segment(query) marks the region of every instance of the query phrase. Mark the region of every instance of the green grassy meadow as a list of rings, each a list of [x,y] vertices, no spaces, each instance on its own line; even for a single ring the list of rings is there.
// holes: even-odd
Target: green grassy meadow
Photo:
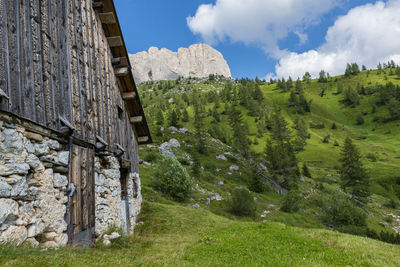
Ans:
[[[0,247],[0,265],[5,266],[398,266],[400,262],[400,247],[365,238],[319,229],[310,229],[291,227],[281,223],[267,222],[250,222],[233,220],[222,217],[205,210],[197,210],[177,204],[166,204],[145,201],[141,218],[144,223],[136,227],[135,236],[126,236],[116,241],[109,247],[103,247],[100,243],[93,249],[85,249],[63,248],[56,250],[52,249]]]
[[[333,231],[331,227],[323,223],[321,202],[340,188],[340,176],[338,170],[341,146],[347,136],[351,137],[360,150],[366,170],[371,181],[369,202],[364,206],[367,216],[367,227],[377,232],[394,232],[393,228],[399,223],[390,219],[388,214],[400,215],[399,209],[387,206],[389,200],[400,201],[400,121],[381,122],[375,118],[388,116],[387,106],[382,105],[371,111],[376,101],[376,94],[363,95],[359,105],[352,107],[343,104],[343,94],[336,94],[340,83],[343,87],[372,86],[390,82],[400,86],[400,78],[396,75],[389,75],[389,70],[364,71],[352,77],[341,76],[329,78],[327,83],[321,83],[316,80],[303,84],[304,93],[310,104],[311,112],[299,115],[288,105],[289,93],[278,89],[276,84],[262,83],[260,88],[264,97],[263,104],[267,109],[276,104],[291,127],[298,116],[308,123],[325,124],[321,129],[309,128],[310,137],[304,150],[297,154],[300,166],[306,162],[313,176],[299,183],[299,192],[303,195],[298,212],[288,213],[280,210],[284,196],[277,194],[272,188],[262,193],[251,192],[256,208],[254,215],[246,217],[233,216],[229,209],[231,194],[237,188],[248,188],[250,180],[249,161],[234,152],[229,145],[206,135],[207,154],[200,154],[192,148],[197,142],[193,120],[195,111],[191,104],[184,104],[183,97],[186,93],[190,98],[195,90],[203,99],[206,112],[213,109],[215,102],[206,100],[209,92],[222,92],[227,80],[207,81],[185,79],[171,82],[168,90],[158,88],[160,82],[144,83],[139,86],[148,121],[153,132],[154,145],[140,147],[140,158],[149,163],[141,165],[140,172],[144,202],[138,224],[133,236],[125,236],[115,241],[108,247],[103,246],[100,240],[93,249],[60,248],[54,249],[0,246],[0,266],[354,266],[400,266],[400,246],[387,243],[364,237]],[[158,146],[172,138],[178,139],[181,146],[173,151],[184,167],[192,174],[190,161],[196,158],[202,167],[200,173],[194,177],[197,186],[188,199],[180,203],[176,202],[154,189],[152,168],[157,162]],[[266,129],[260,137],[257,132],[258,116],[252,116],[246,107],[238,106],[249,129],[249,137],[252,141],[251,150],[255,153],[257,160],[262,161],[264,148],[270,134]],[[170,110],[184,107],[189,113],[189,122],[179,121],[179,126],[189,129],[192,133],[181,133],[168,129],[167,118]],[[220,117],[218,125],[227,136],[233,135],[221,101],[218,110]],[[165,119],[162,135],[156,135],[156,111],[161,107]],[[215,123],[211,115],[204,117],[204,132]],[[365,122],[361,125],[356,125],[356,116],[361,113]],[[227,160],[217,160],[216,156],[226,154]],[[239,166],[239,171],[232,171],[228,168],[233,165]],[[330,140],[327,144],[321,140],[330,134]],[[220,196],[220,200],[211,199],[216,193]],[[321,98],[320,91],[325,88],[325,95]],[[197,203],[201,209],[192,208]],[[338,128],[331,129],[334,122]]]

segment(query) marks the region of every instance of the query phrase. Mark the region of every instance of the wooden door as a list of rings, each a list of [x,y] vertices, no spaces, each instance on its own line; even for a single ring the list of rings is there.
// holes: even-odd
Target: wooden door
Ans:
[[[71,160],[69,180],[70,185],[73,189],[70,191],[69,224],[68,232],[69,236],[69,243],[78,246],[92,246],[94,243],[95,217],[95,203],[94,180],[94,158],[95,154],[94,149],[80,146],[73,144],[70,151],[71,155]]]
[[[127,182],[129,173],[127,169],[122,168],[120,169],[121,177],[120,175],[121,193],[121,199],[120,203],[121,215],[124,225],[123,224],[124,232],[126,233],[130,231],[130,223],[129,216],[130,218],[129,209],[128,189],[128,185]]]

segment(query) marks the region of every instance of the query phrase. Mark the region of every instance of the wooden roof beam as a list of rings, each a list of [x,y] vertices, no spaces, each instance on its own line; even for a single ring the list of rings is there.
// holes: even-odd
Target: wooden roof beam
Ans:
[[[122,94],[122,96],[123,100],[131,100],[136,98],[136,92],[132,91],[130,92],[126,92]]]
[[[97,150],[104,150],[108,145],[108,144],[105,140],[100,137],[101,136],[96,135],[96,142],[95,146]]]
[[[125,76],[129,75],[130,71],[129,67],[125,67],[121,68],[116,68],[115,71],[115,75],[119,77],[121,76]]]
[[[112,65],[118,67],[125,67],[129,66],[129,63],[127,58],[125,57],[115,57],[117,58],[112,58]]]
[[[101,23],[106,24],[116,24],[116,22],[117,22],[113,12],[108,12],[106,13],[100,13],[99,16]]]
[[[135,116],[137,117],[132,117],[130,118],[130,122],[134,124],[139,123],[141,123],[143,120],[143,116]]]
[[[149,137],[147,136],[140,136],[142,137],[138,137],[138,143],[145,143],[149,141]]]
[[[101,2],[92,2],[92,8],[96,10],[98,9],[102,9],[104,6],[105,5]]]
[[[110,47],[121,47],[123,46],[123,42],[121,36],[115,36],[111,37],[107,37],[107,40]]]

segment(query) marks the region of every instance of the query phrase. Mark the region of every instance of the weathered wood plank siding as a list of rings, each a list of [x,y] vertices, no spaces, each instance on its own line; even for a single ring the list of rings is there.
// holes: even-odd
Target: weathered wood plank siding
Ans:
[[[130,123],[131,113],[140,111],[141,107],[127,103],[122,98],[121,93],[136,90],[129,77],[116,77],[112,58],[120,57],[124,47],[110,47],[107,38],[115,36],[116,32],[111,26],[102,24],[98,10],[93,10],[91,0],[0,0],[0,88],[4,94],[0,99],[0,110],[7,111],[50,129],[61,132],[65,127],[62,119],[66,120],[74,127],[73,136],[81,141],[94,145],[98,136],[107,142],[109,151],[115,152],[122,147],[125,151],[122,158],[131,162],[134,169],[137,158],[137,137]]]

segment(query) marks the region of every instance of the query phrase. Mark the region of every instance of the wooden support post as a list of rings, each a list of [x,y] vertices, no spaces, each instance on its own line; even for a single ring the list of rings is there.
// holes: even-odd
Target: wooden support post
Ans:
[[[131,167],[131,162],[123,159],[120,160],[121,168],[130,169]]]
[[[116,36],[112,37],[107,37],[107,41],[110,47],[118,47],[123,46],[123,44],[121,36]]]
[[[147,136],[140,136],[142,137],[138,137],[138,143],[145,143],[149,141],[149,137]]]
[[[122,97],[124,101],[134,99],[136,98],[136,92],[132,91],[130,92],[126,92],[122,94]]]
[[[130,122],[134,124],[137,123],[139,123],[143,121],[143,117],[141,116],[135,116],[137,117],[132,117],[130,118]]]
[[[116,22],[116,20],[113,12],[108,12],[106,13],[100,13],[99,16],[101,23],[106,24],[115,24]]]

